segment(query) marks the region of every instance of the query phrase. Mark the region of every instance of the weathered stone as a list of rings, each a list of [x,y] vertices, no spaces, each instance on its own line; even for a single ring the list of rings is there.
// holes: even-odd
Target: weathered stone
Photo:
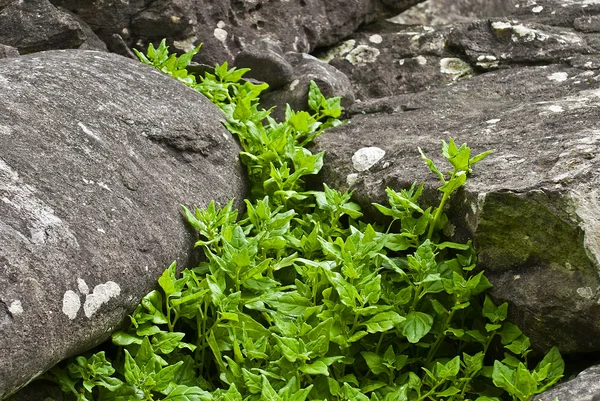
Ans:
[[[119,56],[91,51],[51,51],[0,61],[0,247],[0,399],[4,398],[65,357],[82,352],[106,339],[151,289],[162,272],[174,260],[186,266],[194,239],[180,215],[179,205],[205,205],[212,199],[225,204],[230,198],[243,199],[245,194],[244,174],[238,158],[239,147],[221,123],[223,114],[199,93],[147,66]]]
[[[498,301],[509,301],[512,320],[520,326],[538,349],[546,349],[557,344],[564,353],[600,350],[600,310],[598,294],[600,263],[600,132],[598,128],[600,83],[595,73],[562,66],[516,68],[491,72],[429,91],[358,103],[353,106],[351,123],[329,131],[318,139],[317,151],[326,150],[322,181],[339,188],[348,188],[354,182],[355,198],[372,214],[371,202],[385,202],[385,187],[405,188],[415,181],[425,181],[427,189],[424,200],[434,203],[439,183],[422,161],[417,150],[418,145],[439,163],[439,140],[454,136],[459,143],[467,142],[475,153],[494,148],[496,152],[478,164],[464,191],[456,195],[449,212],[456,227],[456,240],[472,237],[479,254],[479,263],[495,285],[491,292]],[[352,160],[356,151],[374,146],[385,151],[385,156],[369,169],[362,172],[357,171]]]
[[[593,366],[583,371],[574,379],[559,385],[552,389],[536,396],[532,397],[532,401],[554,401],[556,398],[559,401],[596,401],[600,400],[600,366]]]
[[[534,64],[559,62],[576,55],[592,53],[592,49],[587,45],[583,36],[569,29],[544,25],[532,22],[526,23],[518,21],[502,19],[479,21],[466,25],[461,25],[452,30],[448,38],[448,47],[458,52],[464,53],[472,64],[483,69],[495,68],[502,65],[511,64],[523,64],[530,65]]]
[[[257,46],[242,51],[235,57],[235,67],[250,68],[249,72],[245,74],[245,77],[256,79],[260,81],[268,83],[271,90],[278,89],[291,82],[293,74],[293,67],[286,59],[280,47],[267,41],[262,41]]]
[[[285,108],[288,103],[294,111],[308,110],[308,96],[310,81],[314,81],[319,87],[322,93],[327,97],[342,96],[342,106],[349,107],[354,101],[354,95],[351,84],[347,76],[332,66],[308,54],[296,53],[289,52],[285,55],[287,60],[293,67],[293,74],[291,78],[291,82],[280,90],[268,92],[261,96],[261,106],[268,109],[276,105],[276,109],[272,113],[273,117],[280,120],[284,117]]]
[[[128,45],[146,46],[148,42],[157,42],[164,38],[178,50],[185,51],[195,47],[200,42],[204,43],[204,50],[195,57],[196,61],[213,65],[225,61],[231,62],[240,51],[267,37],[280,43],[284,51],[304,52],[308,53],[318,47],[330,46],[352,33],[359,26],[377,19],[394,15],[424,0],[315,0],[306,0],[282,2],[256,0],[248,1],[219,1],[199,0],[155,1],[135,0],[124,2],[100,2],[93,0],[52,0],[53,4],[62,6],[80,15],[102,39],[108,42],[111,36],[116,33],[124,37]]]
[[[463,22],[492,17],[504,17],[513,13],[515,9],[515,3],[519,0],[428,0],[413,7],[390,19],[390,21],[400,24],[413,25],[444,25],[459,22]]]
[[[56,8],[47,0],[30,0],[28,1],[15,1],[0,9],[0,43],[6,44],[16,48],[23,54],[53,49],[79,48],[86,44],[88,48],[103,50],[99,40],[91,30],[85,28],[74,18],[69,14]]]
[[[0,58],[18,57],[19,53],[17,49],[11,46],[0,44]]]
[[[522,21],[534,21],[545,25],[573,28],[575,20],[600,14],[600,4],[594,0],[538,0],[534,1],[526,0],[516,0],[514,16]]]
[[[450,28],[446,27],[435,28],[401,25],[387,22],[371,25],[354,34],[340,44],[317,55],[348,76],[351,81],[357,99],[363,100],[425,90],[471,76],[472,67],[447,50],[445,44]]]

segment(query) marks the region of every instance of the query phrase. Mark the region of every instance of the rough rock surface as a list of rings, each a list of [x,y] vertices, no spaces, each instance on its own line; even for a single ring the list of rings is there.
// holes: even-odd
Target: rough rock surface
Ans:
[[[559,401],[596,401],[600,400],[600,366],[593,366],[583,371],[574,379],[559,385],[552,389],[543,393],[533,397],[531,401],[554,401],[557,397]]]
[[[427,0],[396,16],[389,20],[398,24],[415,25],[442,25],[451,23],[468,21],[476,19],[495,17],[504,17],[511,14],[516,10],[515,5],[518,0]]]
[[[589,69],[600,68],[600,35],[600,7],[582,7],[570,3],[558,5],[552,2],[537,1],[535,5],[523,1],[515,3],[516,17],[494,18],[437,26],[423,26],[401,25],[390,22],[383,22],[368,26],[352,35],[347,40],[318,55],[347,75],[352,82],[357,99],[376,98],[426,90],[495,69],[526,65],[536,65],[562,62]]]
[[[66,49],[79,48],[93,50],[106,50],[105,46],[89,27],[69,13],[58,9],[47,0],[29,0],[27,1],[10,1],[0,8],[0,43],[17,48],[21,54],[30,53],[53,49]]]
[[[244,173],[238,159],[239,147],[221,124],[222,113],[203,96],[148,66],[119,56],[98,52],[73,50],[48,52],[0,60],[0,336],[0,400],[65,357],[81,352],[103,341],[154,286],[162,271],[174,260],[186,265],[194,239],[180,216],[179,205],[206,205],[212,198],[224,204],[231,198],[243,199],[245,194]]]
[[[0,58],[18,57],[20,55],[17,49],[11,46],[0,44]]]
[[[439,140],[451,136],[470,145],[475,153],[494,148],[496,152],[476,166],[475,173],[463,192],[455,198],[451,210],[458,238],[472,237],[479,254],[479,263],[495,285],[491,293],[497,300],[510,302],[512,319],[530,336],[533,344],[544,350],[556,344],[565,353],[600,350],[600,307],[598,301],[600,258],[600,135],[597,122],[600,117],[600,77],[596,72],[556,65],[507,69],[491,72],[438,89],[355,104],[351,124],[333,129],[318,139],[318,150],[327,150],[322,180],[339,188],[347,188],[354,182],[356,199],[368,209],[371,202],[384,202],[386,185],[396,189],[409,186],[413,181],[425,181],[429,190],[427,198],[437,197],[434,190],[439,184],[422,161],[417,151],[418,146],[435,159],[440,153]],[[380,160],[371,167],[353,163],[353,155],[362,148]]]
[[[262,0],[241,1],[235,0],[220,1],[198,0],[152,1],[141,0],[106,2],[91,0],[51,0],[53,4],[64,7],[81,16],[110,47],[110,39],[113,34],[119,34],[127,44],[144,46],[149,42],[156,42],[165,37],[180,50],[189,50],[200,42],[204,42],[204,50],[196,57],[196,61],[214,65],[215,62],[232,61],[239,51],[261,39],[267,38],[280,42],[284,51],[310,52],[317,47],[334,45],[342,38],[349,35],[360,25],[371,22],[378,18],[397,14],[423,0],[302,0],[296,1]]]

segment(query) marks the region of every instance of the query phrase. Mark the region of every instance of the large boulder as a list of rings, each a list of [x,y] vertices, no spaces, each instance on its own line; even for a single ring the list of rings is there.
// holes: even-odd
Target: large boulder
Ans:
[[[387,16],[397,14],[424,0],[324,0],[268,1],[262,0],[240,1],[231,0],[223,1],[196,0],[156,1],[136,0],[107,2],[91,0],[51,0],[53,4],[69,9],[84,19],[107,44],[114,34],[119,34],[128,45],[144,45],[150,42],[156,42],[166,37],[178,50],[187,51],[203,41],[205,50],[195,57],[196,61],[211,64],[227,60],[231,62],[240,51],[262,39],[267,38],[279,42],[284,51],[290,51],[308,53],[317,47],[334,45],[342,38],[349,35],[359,26]]]
[[[479,267],[485,269],[494,286],[491,294],[499,301],[509,301],[512,320],[520,326],[538,349],[545,350],[557,344],[564,353],[600,351],[600,309],[597,292],[600,285],[600,142],[598,97],[600,85],[595,72],[559,65],[498,70],[429,91],[369,101],[355,104],[351,123],[329,131],[318,139],[318,150],[326,150],[323,181],[338,188],[354,188],[356,200],[372,213],[371,202],[385,202],[385,187],[404,188],[416,181],[425,181],[427,190],[426,199],[432,205],[440,198],[436,189],[440,184],[419,157],[418,146],[439,163],[440,140],[453,136],[459,143],[467,142],[475,154],[492,148],[496,152],[474,167],[475,172],[462,192],[456,195],[448,211],[456,227],[455,238],[461,240],[471,237],[479,254]]]
[[[181,217],[179,204],[205,206],[212,198],[223,204],[232,198],[243,199],[245,194],[245,173],[238,159],[239,147],[220,122],[225,116],[199,93],[147,66],[119,56],[99,52],[70,50],[46,52],[0,60],[0,336],[0,399],[4,398],[64,358],[81,352],[104,341],[155,285],[159,276],[173,260],[186,265],[195,238]]]
[[[107,51],[106,46],[83,21],[64,10],[59,10],[47,0],[31,0],[25,1],[7,0],[4,4],[0,1],[0,43],[17,48],[20,53],[24,54],[54,49],[69,49],[80,48],[88,50],[94,50]]]

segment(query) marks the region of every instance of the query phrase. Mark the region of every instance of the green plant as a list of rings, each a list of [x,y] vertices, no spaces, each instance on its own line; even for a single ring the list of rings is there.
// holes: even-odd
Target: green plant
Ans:
[[[392,221],[386,229],[363,222],[360,207],[351,201],[351,195],[324,186],[323,191],[306,191],[303,178],[322,169],[323,153],[314,155],[305,147],[327,127],[339,125],[340,99],[325,99],[315,84],[311,84],[309,98],[311,113],[286,110],[286,121],[278,123],[256,104],[264,86],[241,82],[244,70],[228,69],[226,64],[216,67],[214,74],[190,78],[182,72],[192,56],[169,56],[164,43],[140,59],[173,75],[210,97],[224,112],[229,130],[239,138],[252,187],[252,198],[245,201],[247,211],[240,219],[232,201],[222,207],[212,202],[204,209],[181,207],[186,219],[199,233],[197,245],[206,257],[198,266],[178,273],[174,262],[158,280],[159,288],[147,294],[131,316],[131,326],[112,335],[114,347],[110,362],[102,351],[87,358],[82,356],[50,371],[45,377],[60,384],[70,400],[141,400],[292,401],[317,400],[422,401],[427,400],[478,401],[525,400],[549,387],[562,376],[564,365],[556,347],[532,370],[527,369],[530,340],[514,325],[506,322],[508,304],[496,305],[483,292],[492,286],[482,272],[475,273],[476,255],[471,243],[461,244],[446,240],[443,231],[449,220],[442,209],[450,196],[464,184],[473,165],[490,152],[471,157],[467,145],[457,147],[453,140],[442,143],[442,154],[454,168],[448,180],[424,154],[423,159],[441,181],[442,200],[436,208],[420,206],[423,184],[398,191],[387,188],[389,206],[374,205]]]

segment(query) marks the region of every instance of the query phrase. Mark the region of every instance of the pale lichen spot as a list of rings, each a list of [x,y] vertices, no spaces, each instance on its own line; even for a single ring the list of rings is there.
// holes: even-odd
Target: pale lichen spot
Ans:
[[[172,23],[178,23],[181,19],[181,17],[177,16],[171,16],[170,19]]]
[[[427,64],[427,60],[424,56],[420,55],[412,59],[416,60],[419,65],[425,65]]]
[[[14,300],[10,305],[8,308],[9,312],[14,316],[14,315],[18,315],[24,312],[23,308],[20,300]]]
[[[548,107],[548,110],[555,113],[559,113],[564,111],[563,107],[556,105],[552,105]]]
[[[370,168],[383,158],[386,152],[382,149],[377,147],[366,147],[360,149],[354,153],[352,157],[352,161],[354,169],[360,172],[368,170]]]
[[[354,47],[356,43],[355,39],[350,39],[340,43],[323,54],[319,58],[324,61],[328,62],[337,57],[342,57],[350,52]]]
[[[515,275],[513,276],[513,280],[518,280],[522,277],[521,276],[517,274],[518,275]]]
[[[352,174],[348,174],[346,181],[346,182],[349,187],[353,186],[356,182],[358,178],[358,174],[356,173],[350,173]]]
[[[462,77],[470,76],[473,71],[472,67],[467,63],[459,58],[442,58],[440,61],[440,73],[450,75],[453,77],[453,80],[457,80]]]
[[[189,37],[189,38],[178,41],[177,40],[173,41],[173,45],[178,49],[182,50],[186,52],[190,52],[196,48],[195,41],[196,43],[197,37],[195,36],[191,37]]]
[[[77,280],[78,288],[79,292],[84,295],[87,295],[89,292],[89,288],[85,281],[83,279],[79,278]]]
[[[497,123],[502,120],[500,119],[489,119],[491,120],[487,120],[486,123],[492,125]]]
[[[105,283],[95,286],[93,292],[87,296],[83,307],[86,317],[90,318],[99,310],[102,305],[106,303],[111,299],[119,295],[121,290],[119,285],[113,281],[109,281]]]
[[[550,80],[552,80],[558,82],[562,82],[568,79],[568,74],[565,72],[556,72],[546,77]]]
[[[71,290],[65,292],[63,299],[63,305],[62,310],[65,315],[71,320],[75,319],[80,308],[81,304],[80,298],[78,294]]]
[[[297,79],[293,80],[289,85],[289,91],[293,91],[297,85],[298,85],[300,81]]]
[[[535,13],[540,13],[543,9],[543,7],[541,6],[536,6],[532,8],[532,12]]]
[[[478,56],[476,65],[482,68],[487,69],[497,68],[499,66],[499,62],[495,56],[491,55],[482,55]]]
[[[401,66],[405,64],[405,59],[400,59],[398,62]]]
[[[576,290],[577,294],[583,298],[590,299],[594,297],[594,293],[591,287],[581,287]]]
[[[383,40],[382,36],[378,34],[374,34],[369,37],[369,42],[376,44],[381,44]]]
[[[102,233],[100,234],[105,234],[106,232],[105,230],[101,228],[97,228],[97,232]]]
[[[366,45],[359,45],[347,54],[345,58],[347,60],[353,65],[358,66],[363,66],[367,64],[375,62],[380,54],[380,50]]]
[[[219,22],[218,20],[217,27],[217,28],[222,29],[226,26],[225,22],[221,20]]]
[[[223,42],[225,42],[227,38],[228,34],[227,31],[221,28],[215,28],[213,33],[215,38],[220,41]]]

